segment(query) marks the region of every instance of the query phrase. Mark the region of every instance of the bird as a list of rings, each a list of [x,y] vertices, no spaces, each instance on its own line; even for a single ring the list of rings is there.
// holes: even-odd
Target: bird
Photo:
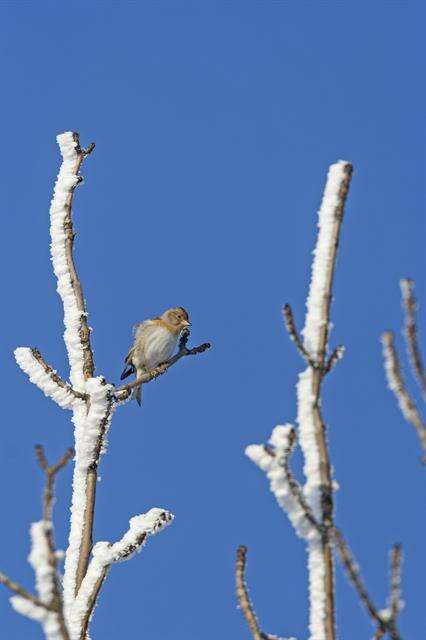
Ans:
[[[182,307],[173,307],[168,309],[161,315],[152,319],[148,319],[134,326],[133,333],[134,338],[133,343],[125,359],[125,367],[121,375],[121,381],[133,373],[138,378],[148,370],[168,360],[176,346],[179,337],[184,330],[191,325],[187,311]],[[141,384],[133,390],[132,396],[141,406]]]

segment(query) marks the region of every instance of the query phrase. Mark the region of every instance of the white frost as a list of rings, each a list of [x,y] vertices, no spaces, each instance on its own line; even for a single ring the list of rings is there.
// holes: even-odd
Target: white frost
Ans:
[[[328,294],[334,251],[334,246],[337,236],[339,225],[336,215],[336,208],[339,203],[339,193],[343,182],[347,176],[345,169],[349,163],[345,161],[340,161],[330,166],[322,201],[318,214],[318,226],[319,230],[314,254],[310,287],[306,305],[307,311],[304,328],[302,332],[304,339],[304,346],[311,355],[315,356],[320,348],[321,331],[326,321],[322,312],[324,297]]]
[[[81,632],[81,625],[87,610],[97,582],[102,578],[105,568],[113,563],[128,560],[137,552],[139,552],[146,542],[146,538],[157,533],[170,523],[173,518],[172,514],[162,509],[154,508],[147,513],[130,518],[129,529],[119,541],[113,544],[105,541],[99,542],[95,545],[92,551],[92,559],[68,618],[68,624],[70,632],[71,640],[78,640]]]
[[[78,307],[71,280],[71,274],[66,255],[66,236],[64,225],[67,214],[67,207],[74,188],[79,181],[78,172],[79,157],[76,148],[77,144],[72,132],[66,132],[57,136],[57,140],[63,159],[54,189],[50,210],[51,257],[54,271],[57,278],[57,290],[62,300],[64,308],[64,322],[65,328],[64,337],[70,364],[70,379],[75,389],[82,392],[84,385],[83,364],[83,350],[79,333],[81,322],[82,311]]]
[[[251,445],[246,448],[246,455],[265,472],[270,483],[270,488],[280,506],[287,514],[298,536],[306,540],[313,539],[318,537],[317,531],[307,519],[303,510],[293,496],[282,463],[284,458],[288,456],[292,426],[287,424],[285,425],[279,425],[274,428],[269,443],[273,446],[275,455],[268,454],[263,445]]]
[[[65,409],[72,409],[75,398],[70,390],[59,386],[44,369],[43,367],[34,356],[30,348],[21,347],[14,350],[15,360],[19,366],[29,377],[30,381],[38,387],[46,396],[51,398],[61,407]]]
[[[86,505],[86,481],[88,469],[95,458],[96,449],[103,428],[107,432],[111,418],[113,407],[109,405],[108,397],[113,385],[104,384],[102,376],[85,381],[84,392],[90,395],[90,407],[88,411],[84,401],[75,407],[73,418],[75,443],[75,466],[74,466],[69,545],[66,552],[64,578],[63,580],[65,615],[74,601],[78,560],[84,525],[84,516]],[[102,423],[106,420],[106,424]]]

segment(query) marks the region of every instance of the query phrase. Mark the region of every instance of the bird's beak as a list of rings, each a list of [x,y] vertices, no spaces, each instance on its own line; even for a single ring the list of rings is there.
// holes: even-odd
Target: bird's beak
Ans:
[[[191,326],[191,323],[189,321],[183,320],[182,323],[183,324],[185,328]]]

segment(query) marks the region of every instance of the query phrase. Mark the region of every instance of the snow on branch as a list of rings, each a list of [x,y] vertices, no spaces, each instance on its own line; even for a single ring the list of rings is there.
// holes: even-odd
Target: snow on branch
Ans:
[[[292,485],[293,479],[289,477],[288,460],[293,448],[295,440],[295,432],[290,424],[275,426],[269,441],[270,446],[258,445],[251,445],[246,448],[246,455],[261,469],[265,472],[270,483],[270,488],[278,503],[288,516],[298,536],[306,540],[318,538],[318,533],[311,520],[295,495]]]
[[[300,337],[297,331],[290,305],[286,304],[283,309],[284,322],[290,337],[308,367],[299,376],[297,387],[297,409],[298,439],[303,452],[305,482],[303,488],[299,486],[290,473],[288,461],[294,439],[294,433],[288,425],[274,429],[270,442],[272,448],[253,445],[246,449],[247,455],[267,474],[272,490],[279,503],[288,515],[297,533],[307,541],[310,603],[310,640],[331,640],[335,639],[333,568],[332,543],[327,532],[333,524],[333,487],[324,425],[320,409],[322,380],[343,355],[343,346],[338,346],[329,355],[327,350],[333,277],[344,207],[352,173],[352,166],[348,162],[340,161],[330,166],[321,205],[318,214],[318,233],[312,266],[311,280],[307,299],[305,324]]]
[[[414,282],[407,278],[401,278],[400,283],[402,302],[405,313],[404,334],[407,350],[409,360],[411,364],[413,374],[419,385],[425,398],[426,398],[426,374],[423,365],[421,353],[418,345],[416,317],[416,310],[417,304],[413,292]]]
[[[318,234],[312,266],[311,281],[306,305],[307,311],[304,328],[302,332],[304,339],[304,347],[311,356],[318,361],[323,360],[326,346],[329,326],[329,311],[332,294],[332,283],[341,225],[343,218],[344,206],[352,173],[352,165],[345,161],[340,161],[330,166],[322,202],[318,214]]]
[[[135,516],[129,520],[129,529],[119,541],[113,544],[104,541],[96,543],[92,551],[92,559],[73,605],[69,621],[71,640],[84,640],[88,622],[97,598],[100,589],[110,566],[114,563],[128,560],[136,553],[140,551],[146,542],[148,536],[154,535],[170,524],[173,519],[173,515],[164,509],[154,508],[147,513]]]
[[[0,574],[0,581],[15,594],[10,600],[12,607],[18,612],[27,617],[40,623],[42,627],[47,640],[69,640],[69,635],[67,630],[63,613],[59,576],[57,570],[57,555],[54,544],[53,535],[53,527],[51,516],[53,497],[53,487],[56,474],[65,466],[73,453],[70,449],[52,466],[48,466],[42,446],[36,445],[36,457],[45,477],[45,481],[43,497],[43,519],[37,522],[32,523],[30,529],[31,549],[28,560],[34,571],[37,596],[33,596],[2,574]]]
[[[409,394],[403,379],[399,360],[394,343],[394,335],[390,330],[381,334],[382,351],[383,355],[385,373],[389,389],[393,392],[403,417],[413,426],[416,432],[424,454],[423,459],[426,463],[426,427],[416,406]]]
[[[90,344],[90,332],[87,322],[87,316],[81,286],[75,271],[72,255],[74,236],[71,218],[71,207],[74,190],[82,179],[78,174],[84,157],[93,150],[94,145],[90,145],[86,151],[80,148],[78,135],[73,132],[66,132],[57,136],[57,140],[63,160],[56,182],[50,209],[51,256],[54,272],[57,278],[57,290],[62,300],[64,309],[64,323],[65,327],[64,338],[68,354],[70,366],[70,379],[75,389],[79,391],[84,391],[84,380],[93,375],[93,357]]]
[[[42,358],[40,353],[35,349],[21,347],[14,350],[15,360],[19,366],[29,377],[30,381],[34,384],[48,397],[52,398],[61,408],[68,409],[72,409],[76,399],[84,399],[84,395],[74,391],[71,387],[64,382],[50,366],[46,364]]]
[[[79,173],[84,158],[91,153],[95,145],[91,144],[85,149],[80,146],[78,133],[66,132],[56,136],[63,160],[55,185],[50,208],[51,259],[57,282],[57,289],[63,304],[65,332],[64,337],[70,368],[70,384],[64,382],[54,369],[46,363],[37,349],[20,348],[15,351],[16,361],[33,383],[62,408],[72,410],[75,444],[75,459],[72,490],[69,542],[65,557],[64,577],[60,586],[56,577],[53,585],[55,605],[47,604],[39,597],[33,596],[0,572],[0,582],[15,593],[14,606],[33,618],[43,622],[46,634],[51,633],[50,640],[54,640],[56,631],[47,629],[48,623],[53,626],[51,613],[57,614],[61,626],[59,639],[69,640],[68,627],[72,626],[74,636],[86,640],[90,616],[102,578],[92,595],[89,588],[91,577],[105,574],[110,564],[129,557],[141,547],[146,537],[171,521],[171,516],[163,510],[153,510],[148,514],[132,519],[129,531],[120,542],[113,545],[99,543],[93,551],[93,557],[88,571],[91,550],[98,467],[101,455],[106,451],[108,430],[114,410],[130,396],[133,387],[153,380],[182,358],[204,352],[211,346],[207,343],[188,349],[189,331],[181,336],[178,352],[163,364],[146,372],[144,377],[117,389],[101,376],[94,377],[95,369],[86,309],[82,288],[73,259],[74,230],[72,216],[72,205],[75,188],[83,180]],[[51,579],[54,569],[52,527],[45,524],[33,527],[34,548],[31,557],[40,559],[43,555],[41,541],[43,533],[48,549],[52,572],[45,564],[42,574],[41,559],[35,568],[39,585],[46,597],[52,586]],[[51,479],[57,467],[48,467],[42,451],[38,449],[38,461]],[[46,507],[43,522],[50,522],[51,487],[45,491]],[[76,619],[82,622],[82,628],[77,632]],[[83,611],[84,602],[88,610]]]

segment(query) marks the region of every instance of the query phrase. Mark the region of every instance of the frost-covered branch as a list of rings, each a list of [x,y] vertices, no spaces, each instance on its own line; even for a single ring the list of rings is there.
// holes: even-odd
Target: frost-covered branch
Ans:
[[[4,576],[0,576],[0,581],[17,594],[10,599],[11,604],[15,610],[25,616],[37,621],[42,625],[47,640],[70,640],[64,617],[61,592],[60,581],[57,569],[57,553],[55,549],[53,537],[53,526],[51,516],[55,475],[65,466],[73,453],[70,449],[53,465],[49,467],[42,446],[36,445],[36,456],[40,467],[44,473],[45,480],[43,496],[43,515],[42,520],[33,523],[30,528],[31,551],[28,557],[29,564],[34,569],[37,597],[33,596]]]
[[[30,381],[34,384],[48,397],[52,398],[61,408],[68,409],[72,409],[76,398],[84,399],[84,395],[72,389],[72,387],[64,382],[56,372],[50,366],[46,364],[38,350],[22,347],[16,349],[14,353],[16,361],[19,366],[29,377]]]
[[[81,284],[77,274],[73,258],[74,233],[72,219],[72,204],[75,188],[82,180],[79,171],[85,157],[91,153],[94,147],[93,143],[85,150],[80,147],[78,134],[74,132],[67,132],[57,136],[57,140],[63,159],[56,183],[50,209],[51,256],[54,272],[57,278],[57,290],[62,300],[64,309],[64,323],[65,327],[64,338],[67,349],[70,365],[70,379],[73,386],[76,390],[84,392],[84,381],[91,377],[94,371],[93,354],[90,342],[90,332]]]
[[[288,516],[298,536],[306,540],[318,538],[317,525],[311,510],[305,502],[301,503],[295,487],[296,482],[292,477],[289,470],[288,462],[295,440],[295,431],[290,424],[276,426],[271,435],[268,445],[249,445],[246,449],[245,453],[260,469],[264,471],[270,483],[270,488],[280,506]]]
[[[417,329],[415,313],[416,311],[416,301],[413,292],[414,285],[413,281],[407,278],[400,279],[400,286],[403,306],[405,313],[404,333],[409,360],[412,368],[413,374],[419,385],[424,396],[426,396],[426,374],[424,370],[422,359],[417,338]]]
[[[72,421],[74,425],[75,451],[69,541],[65,556],[64,574],[61,589],[53,575],[53,550],[52,529],[46,525],[33,527],[33,547],[37,549],[40,557],[45,554],[50,563],[52,593],[61,604],[55,611],[61,625],[61,638],[66,638],[71,626],[73,637],[86,639],[88,623],[99,588],[88,597],[87,583],[100,561],[100,548],[98,544],[88,572],[89,561],[92,550],[92,537],[98,466],[101,455],[106,451],[107,435],[114,409],[130,396],[132,388],[156,378],[183,357],[203,352],[211,346],[207,343],[191,348],[187,347],[189,332],[182,336],[177,354],[159,367],[147,372],[144,377],[117,389],[101,376],[94,377],[95,368],[86,308],[81,285],[73,259],[74,231],[72,217],[72,205],[75,187],[83,181],[79,173],[84,158],[92,152],[94,144],[85,149],[80,146],[78,133],[66,132],[56,137],[63,158],[55,186],[50,211],[51,256],[54,273],[57,279],[57,289],[63,304],[65,332],[64,337],[70,368],[70,385],[62,379],[52,367],[48,365],[36,349],[20,348],[15,351],[17,363],[34,384],[63,408],[72,410]],[[22,592],[15,597],[14,607],[43,623],[46,635],[57,633],[47,628],[53,619],[40,598],[28,599]],[[135,548],[141,546],[146,536],[172,519],[162,510],[152,510],[145,516],[140,516],[132,520],[129,536],[139,524],[146,528]],[[42,449],[37,449],[40,465],[50,480],[62,464],[48,468]],[[52,487],[45,490],[44,523],[50,516]],[[130,547],[125,551],[122,547],[123,558],[131,555]],[[161,523],[152,522],[152,514],[157,514]],[[13,583],[5,576],[3,582],[10,588]],[[109,551],[117,551],[119,543],[108,547]],[[104,573],[110,563],[103,563]],[[77,631],[78,621],[83,626]],[[121,559],[114,556],[111,562]],[[44,540],[43,554],[41,540]],[[83,581],[86,587],[81,591]]]
[[[394,344],[394,336],[392,332],[389,331],[382,333],[381,338],[385,372],[389,388],[394,394],[401,412],[406,421],[414,427],[423,450],[424,459],[426,462],[426,426],[423,422],[419,412],[408,392],[404,382],[398,357]]]
[[[112,564],[128,560],[144,546],[148,537],[156,534],[173,521],[173,515],[162,509],[154,508],[147,513],[133,517],[129,522],[129,529],[119,541],[113,544],[106,542],[99,542],[93,547],[92,558],[76,599],[74,603],[70,623],[71,640],[85,640],[88,623],[101,587],[109,569]]]
[[[291,431],[288,426],[275,428],[271,440],[272,452],[265,447],[253,446],[247,448],[246,454],[266,472],[273,492],[298,533],[307,542],[310,598],[310,640],[335,640],[334,617],[334,595],[332,542],[327,532],[333,525],[333,490],[325,426],[320,412],[321,384],[325,376],[343,355],[343,347],[337,347],[328,356],[327,343],[330,320],[329,315],[332,292],[333,277],[344,207],[352,173],[352,165],[340,160],[330,167],[322,201],[318,214],[318,234],[312,267],[312,276],[307,299],[305,325],[300,338],[295,325],[291,308],[287,303],[283,310],[284,322],[290,337],[308,367],[300,374],[297,389],[297,405],[298,439],[304,455],[304,471],[306,482],[301,488],[291,475],[288,463],[288,457],[291,450]]]

